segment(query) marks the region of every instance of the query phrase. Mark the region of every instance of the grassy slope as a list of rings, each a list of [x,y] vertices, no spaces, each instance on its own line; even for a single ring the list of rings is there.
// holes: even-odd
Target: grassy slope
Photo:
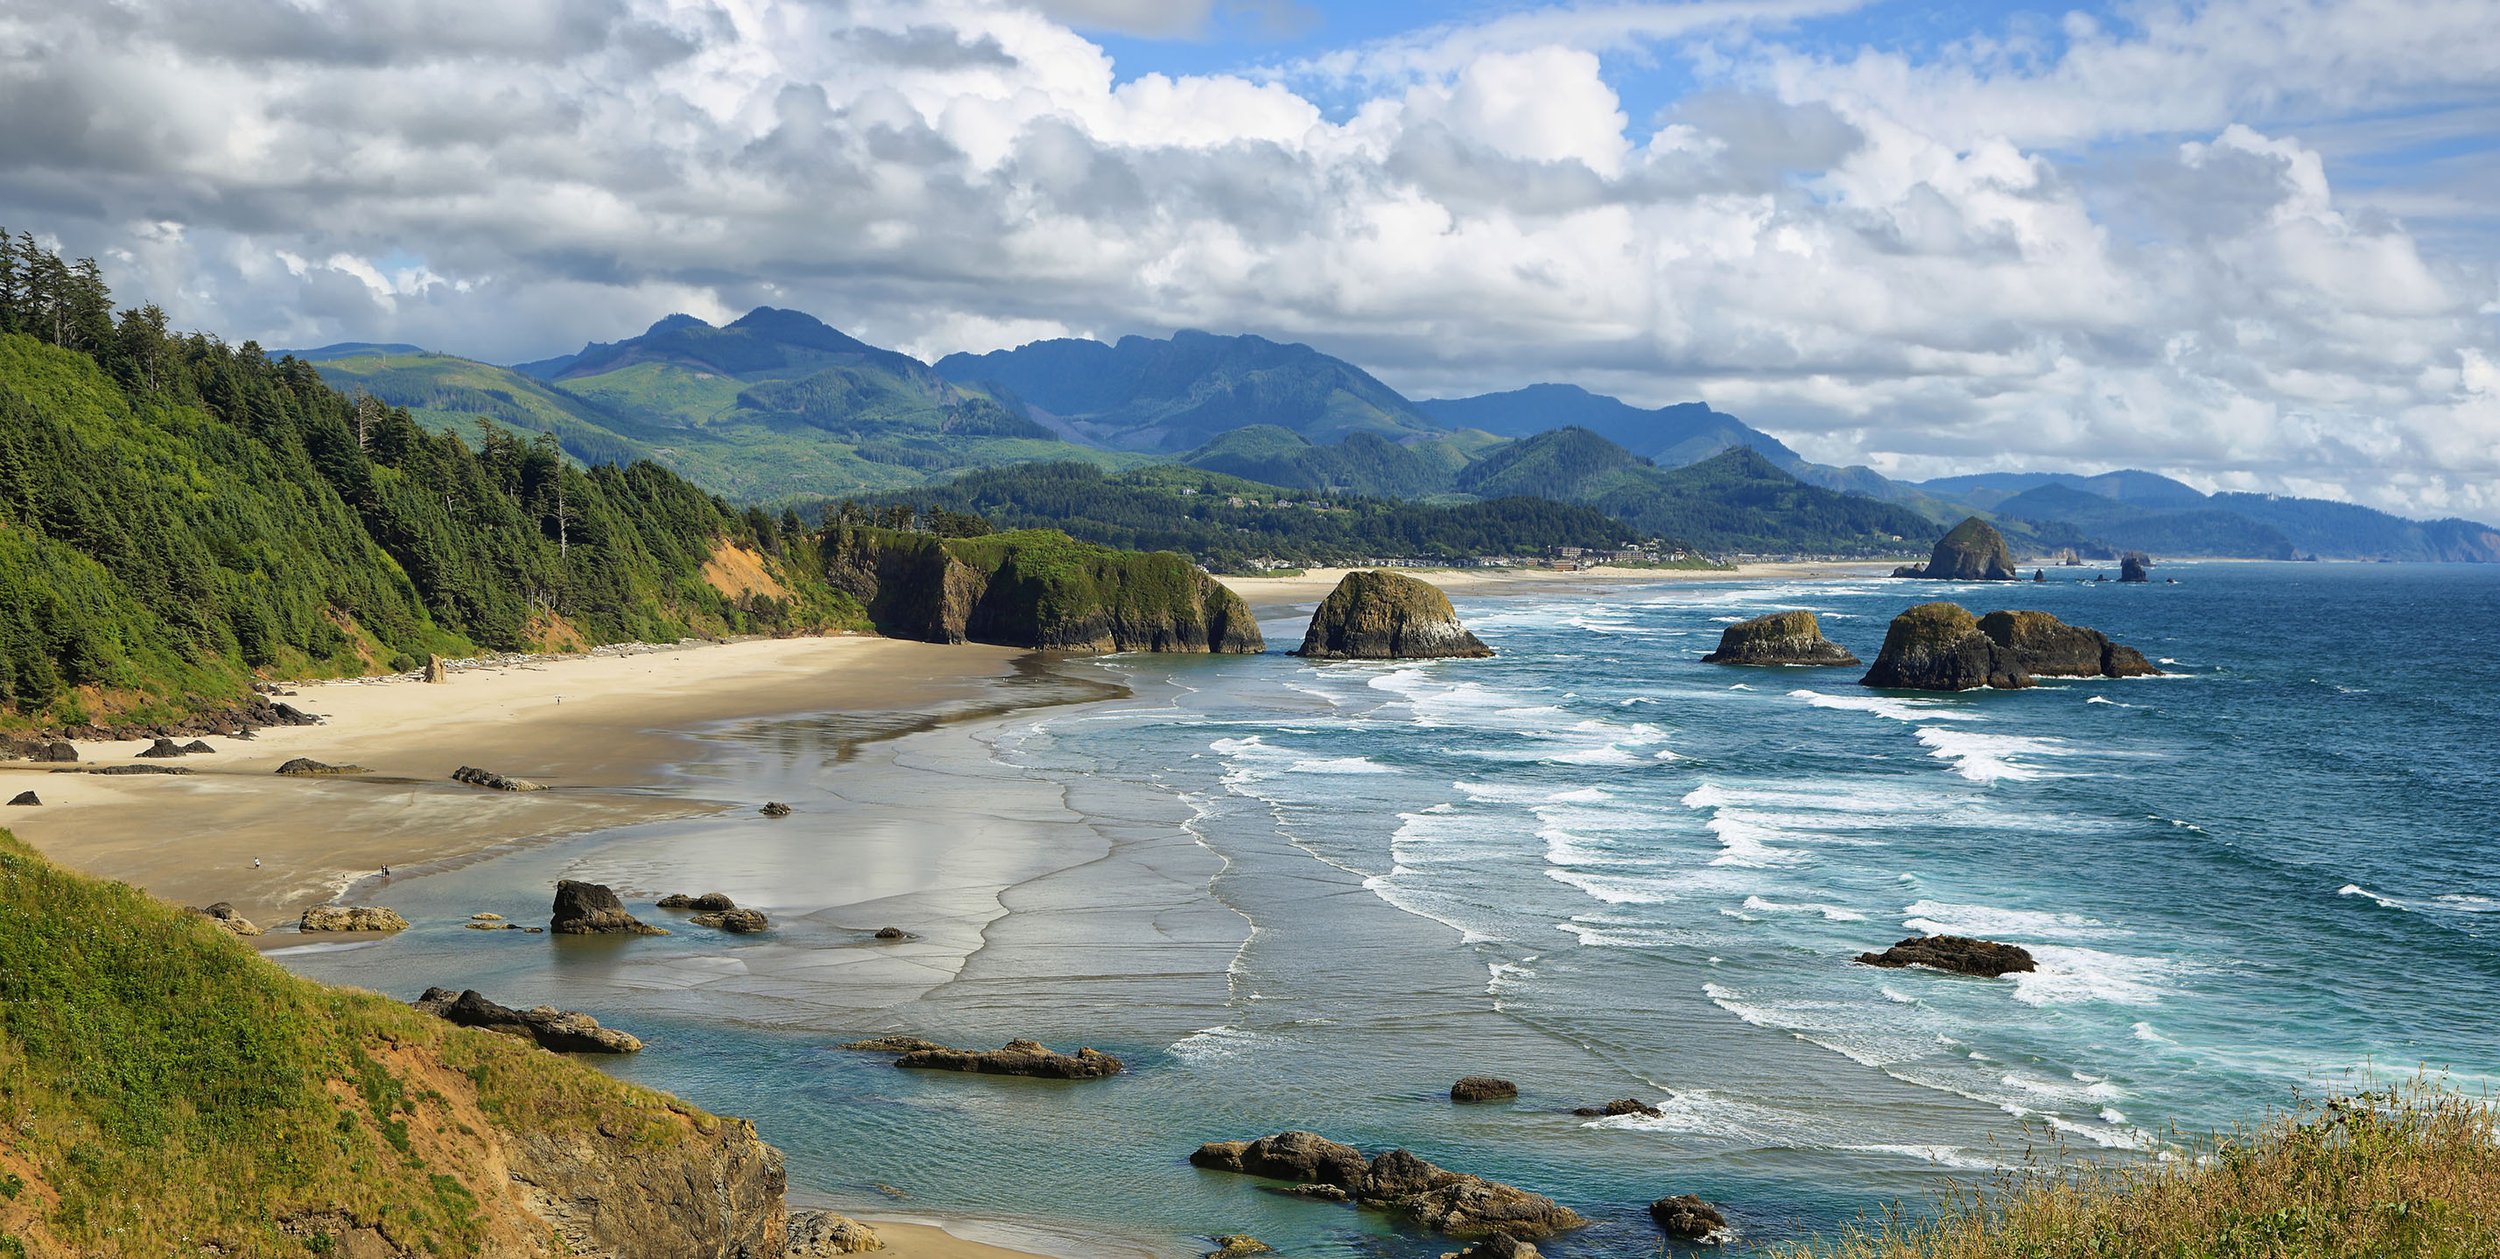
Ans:
[[[377,995],[331,988],[289,975],[220,929],[123,885],[69,873],[1,831],[0,835],[0,1096],[0,1256],[199,1253],[212,1240],[227,1254],[321,1253],[276,1221],[309,1214],[380,1226],[410,1249],[462,1255],[490,1242],[546,1244],[516,1212],[496,1152],[509,1132],[608,1133],[607,1141],[658,1151],[715,1129],[718,1122],[665,1096],[620,1082],[515,1039],[456,1028]]]
[[[1970,1191],[1955,1196],[1936,1220],[1894,1218],[1830,1241],[1781,1249],[1778,1259],[2348,1259],[2481,1259],[2500,1254],[2500,1135],[2490,1106],[2433,1087],[2417,1086],[2319,1104],[2216,1143],[2206,1158],[2058,1175],[2010,1175],[1992,1196]]]

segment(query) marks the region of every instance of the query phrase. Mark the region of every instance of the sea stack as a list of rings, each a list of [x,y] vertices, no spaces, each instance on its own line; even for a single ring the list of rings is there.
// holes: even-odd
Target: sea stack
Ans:
[[[1966,609],[1949,602],[1934,602],[1910,608],[1893,620],[1878,658],[1859,684],[1868,687],[1952,691],[1986,687],[2013,689],[2034,685],[2011,648],[1982,632],[1976,620]]]
[[[1852,653],[1823,637],[1815,612],[1799,610],[1769,614],[1726,627],[1717,651],[1703,657],[1704,662],[1737,665],[1782,666],[1854,666],[1861,663]]]
[[[2004,537],[1991,525],[1975,516],[1964,519],[1942,538],[1925,566],[1906,566],[1895,570],[1894,576],[1960,581],[2015,580],[2019,575]]]
[[[2125,583],[2149,583],[2148,567],[2150,563],[2150,557],[2141,552],[2128,552],[2122,557],[2119,581]]]
[[[2158,675],[2159,671],[2136,649],[2112,642],[2103,633],[2084,627],[2067,625],[2049,613],[2034,611],[1997,611],[1978,620],[1979,631],[2010,652],[2019,670],[2034,676],[2067,677],[2133,677]]]
[[[1388,571],[1369,570],[1349,573],[1316,609],[1301,647],[1292,654],[1307,658],[1369,660],[1490,657],[1495,653],[1461,625],[1451,603],[1440,590],[1421,580]]]
[[[631,935],[667,935],[667,931],[641,922],[628,913],[612,890],[605,885],[561,879],[557,884],[549,930],[558,935],[622,934]]]

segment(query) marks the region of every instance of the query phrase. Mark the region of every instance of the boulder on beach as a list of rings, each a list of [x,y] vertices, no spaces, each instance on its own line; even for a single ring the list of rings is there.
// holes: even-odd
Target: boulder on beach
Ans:
[[[1430,584],[1403,574],[1378,570],[1349,572],[1315,610],[1301,646],[1293,654],[1310,659],[1363,659],[1486,658],[1494,652],[1461,625],[1446,595]]]
[[[1601,1106],[1576,1108],[1572,1113],[1581,1117],[1614,1117],[1630,1115],[1653,1118],[1662,1117],[1664,1112],[1658,1107],[1635,1098],[1624,1098],[1610,1101]]]
[[[356,765],[329,764],[305,757],[297,757],[287,761],[275,770],[276,774],[288,776],[328,776],[365,773],[364,767]]]
[[[1655,1224],[1669,1238],[1689,1244],[1706,1245],[1721,1243],[1733,1235],[1723,1212],[1696,1195],[1686,1194],[1659,1199],[1650,1205],[1649,1212]]]
[[[1957,581],[2014,580],[2019,576],[2003,535],[1987,522],[1975,516],[1966,518],[1941,538],[1926,565],[1897,568],[1893,576]]]
[[[227,902],[217,902],[202,908],[186,908],[186,912],[192,913],[205,918],[233,934],[242,937],[256,937],[264,934],[263,929],[242,916]]]
[[[1850,652],[1823,636],[1815,612],[1802,610],[1773,613],[1732,625],[1724,630],[1717,650],[1702,658],[1705,663],[1757,666],[1853,666],[1862,662]]]
[[[392,932],[406,930],[409,924],[400,914],[388,908],[364,906],[318,906],[304,911],[297,928],[302,932]]]
[[[35,791],[27,790],[16,795],[7,802],[9,806],[38,806],[42,803]]]
[[[454,781],[489,789],[510,792],[533,792],[546,789],[540,784],[469,766],[461,766],[451,776]]]
[[[151,759],[180,757],[189,754],[185,747],[168,738],[155,738],[149,747],[136,753],[138,757]]]
[[[2006,974],[2032,972],[2037,969],[2033,955],[2019,946],[1958,936],[1938,935],[1905,939],[1880,953],[1861,953],[1855,960],[1858,964],[1886,968],[1926,967],[1961,974],[1992,978]]]
[[[1911,608],[1893,619],[1878,658],[1859,684],[1865,687],[1954,691],[1985,687],[2012,689],[2034,685],[2012,650],[1983,632],[1968,610],[1949,602],[1932,602]]]
[[[438,654],[429,653],[424,666],[422,675],[424,683],[433,684],[441,684],[447,682],[447,669],[443,658]]]
[[[695,896],[684,894],[673,894],[660,898],[656,903],[657,908],[703,912],[720,912],[737,908],[732,899],[724,893],[713,892]]]
[[[792,812],[792,808],[787,803],[777,802],[766,802],[758,811],[763,816],[776,818],[789,816]]]
[[[2159,674],[2138,650],[2113,642],[2097,630],[2067,625],[2050,613],[2034,611],[1996,611],[1976,621],[1979,631],[2010,650],[2017,668],[2036,677],[2133,677]]]
[[[793,1211],[788,1215],[786,1248],[782,1253],[784,1259],[817,1259],[821,1257],[862,1253],[884,1249],[884,1244],[874,1230],[859,1221],[830,1211]]]
[[[1017,1039],[994,1051],[972,1051],[931,1044],[904,1052],[895,1063],[897,1068],[1015,1076],[1040,1079],[1085,1080],[1105,1078],[1125,1070],[1121,1059],[1086,1047],[1073,1054],[1061,1054],[1035,1041]]]
[[[1309,1132],[1293,1131],[1254,1140],[1209,1142],[1190,1155],[1193,1166],[1296,1182],[1297,1196],[1354,1202],[1384,1210],[1427,1228],[1455,1237],[1489,1237],[1498,1232],[1519,1239],[1539,1239],[1588,1224],[1584,1217],[1544,1196],[1469,1174],[1447,1171],[1401,1148],[1368,1160],[1356,1149]]]
[[[753,934],[765,931],[769,925],[767,917],[762,911],[746,908],[732,908],[726,910],[712,911],[695,914],[690,920],[695,925],[710,927],[736,934]]]
[[[642,923],[627,912],[612,890],[603,885],[563,879],[557,885],[548,929],[557,934],[578,935],[604,934],[667,935],[664,929]]]
[[[82,772],[96,775],[111,776],[156,775],[187,775],[193,773],[191,769],[180,766],[149,764],[126,764],[91,768]],[[57,768],[53,773],[72,773],[81,771]]]
[[[2127,583],[2146,583],[2150,581],[2147,569],[2151,562],[2149,556],[2142,552],[2128,552],[2122,557],[2119,581]]]
[[[522,1011],[497,1004],[473,989],[455,994],[445,988],[431,987],[412,1005],[416,1010],[441,1017],[455,1024],[523,1038],[558,1053],[634,1053],[642,1049],[642,1041],[627,1032],[601,1026],[593,1016],[542,1006]]]
[[[0,761],[27,760],[42,763],[75,763],[78,758],[74,746],[68,742],[39,738],[28,738],[0,735]]]
[[[1449,1091],[1450,1100],[1460,1103],[1475,1103],[1516,1099],[1518,1090],[1514,1082],[1496,1077],[1470,1075],[1457,1080]]]

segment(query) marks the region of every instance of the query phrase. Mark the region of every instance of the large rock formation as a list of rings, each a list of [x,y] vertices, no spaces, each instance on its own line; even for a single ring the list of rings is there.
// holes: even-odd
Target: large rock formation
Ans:
[[[557,885],[548,929],[556,934],[577,935],[604,934],[667,935],[667,930],[640,922],[627,912],[612,890],[603,885],[563,879]]]
[[[542,1006],[523,1011],[499,1005],[471,989],[455,994],[445,988],[431,987],[411,1005],[420,1012],[432,1014],[456,1024],[524,1038],[557,1053],[635,1053],[643,1047],[640,1039],[626,1032],[601,1026],[593,1016]]]
[[[1823,636],[1815,612],[1800,610],[1769,614],[1726,627],[1717,650],[1703,658],[1704,662],[1737,665],[1782,666],[1854,666],[1861,663],[1856,656]]]
[[[1129,552],[1077,542],[1056,531],[1039,529],[958,540],[877,528],[838,526],[827,532],[823,551],[830,583],[861,601],[881,634],[944,643],[976,642],[1057,650],[1249,653],[1266,647],[1246,602],[1178,554]]]
[[[1124,1071],[1124,1063],[1117,1057],[1084,1047],[1073,1054],[1058,1053],[1035,1041],[1017,1039],[994,1051],[963,1050],[906,1038],[892,1038],[882,1042],[858,1042],[846,1047],[902,1052],[895,1064],[898,1068],[1002,1075],[1061,1080],[1087,1080],[1104,1078]]]
[[[1297,1130],[1255,1140],[1208,1142],[1189,1156],[1194,1166],[1292,1181],[1321,1191],[1301,1195],[1354,1202],[1382,1209],[1433,1230],[1455,1237],[1483,1237],[1497,1232],[1532,1241],[1586,1225],[1589,1221],[1550,1198],[1469,1174],[1447,1171],[1403,1149],[1393,1150],[1368,1160],[1352,1147]]]
[[[1292,654],[1317,659],[1485,658],[1495,653],[1461,625],[1447,597],[1433,585],[1403,574],[1378,570],[1349,572],[1315,610],[1301,646]]]
[[[884,1244],[874,1230],[861,1222],[830,1211],[818,1210],[791,1213],[789,1217],[787,1249],[783,1253],[783,1259],[810,1259],[875,1251],[884,1248]]]
[[[1906,938],[1881,953],[1863,953],[1854,960],[1860,964],[1884,968],[1927,967],[1956,973],[1989,977],[2037,970],[2032,954],[2018,946],[1951,935]]]
[[[1997,611],[1979,619],[1976,626],[1985,635],[2011,651],[2017,667],[2034,676],[2071,677],[2128,677],[2156,675],[2160,672],[2137,650],[2113,642],[2100,632],[2083,627],[2067,625],[2049,613],[2034,611]]]
[[[1859,684],[1867,687],[1956,691],[1992,686],[2007,690],[2034,685],[2032,677],[2024,670],[2012,649],[1981,631],[1970,612],[1951,602],[1934,602],[1913,607],[1893,619],[1878,658]]]
[[[73,744],[58,740],[0,735],[0,761],[27,760],[43,763],[75,763],[79,758]]]
[[[299,932],[390,932],[406,930],[410,924],[400,915],[389,908],[357,906],[318,906],[304,911],[299,921]]]
[[[1993,526],[1977,517],[1969,517],[1950,530],[1938,543],[1927,565],[1898,568],[1893,576],[1961,581],[1996,580],[2015,580],[2019,575],[2004,537]]]
[[[2148,567],[2150,563],[2150,557],[2141,552],[2128,552],[2122,557],[2119,581],[2129,583],[2149,583]]]

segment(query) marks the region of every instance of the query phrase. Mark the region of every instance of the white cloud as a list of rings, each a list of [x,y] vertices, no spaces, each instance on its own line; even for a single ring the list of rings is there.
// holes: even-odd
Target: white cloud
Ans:
[[[380,0],[236,0],[227,30],[204,30],[205,0],[126,0],[109,30],[93,6],[0,7],[0,218],[112,256],[123,296],[164,302],[180,322],[279,345],[389,338],[511,361],[617,337],[675,309],[718,319],[760,302],[813,310],[860,336],[926,356],[1047,336],[1212,327],[1310,339],[1420,394],[1573,379],[1650,404],[1704,396],[1826,458],[1917,475],[2029,464],[2153,466],[2210,485],[2327,488],[2398,509],[2500,511],[2500,345],[2491,242],[2427,235],[2385,211],[2398,193],[2346,190],[2339,163],[2362,130],[2315,144],[2284,113],[2388,108],[2500,87],[2500,43],[2479,37],[2473,5],[2235,0],[2141,10],[2130,24],[2068,23],[2061,45],[1977,37],[1928,58],[1798,51],[1782,41],[1841,2],[1556,5],[1431,30],[1261,77],[1130,75],[1064,22],[1200,31],[1219,6],[861,0],[838,6],[727,0],[508,0],[518,38],[479,41],[470,0],[394,8]],[[1686,55],[1705,85],[1655,120],[1629,118],[1609,67],[1659,53]]]

